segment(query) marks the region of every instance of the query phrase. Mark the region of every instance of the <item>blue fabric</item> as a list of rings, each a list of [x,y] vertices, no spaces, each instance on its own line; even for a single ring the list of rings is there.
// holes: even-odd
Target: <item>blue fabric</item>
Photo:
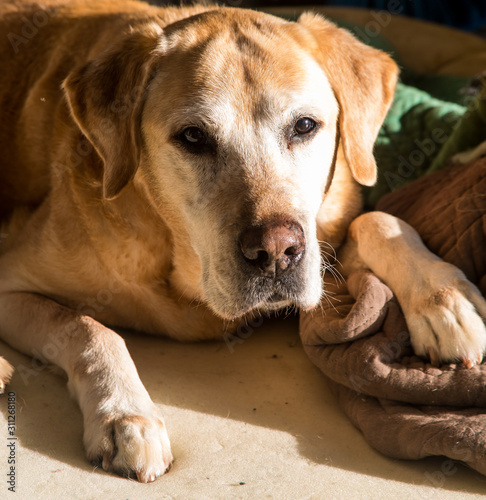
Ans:
[[[430,21],[455,27],[468,30],[475,30],[486,25],[486,0],[444,0],[440,1],[434,0],[329,0],[324,3],[327,5],[368,8],[387,11],[393,14],[399,14]]]

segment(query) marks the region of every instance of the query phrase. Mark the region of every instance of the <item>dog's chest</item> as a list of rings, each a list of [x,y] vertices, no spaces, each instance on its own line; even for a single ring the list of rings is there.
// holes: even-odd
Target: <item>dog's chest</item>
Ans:
[[[104,247],[102,253],[104,263],[99,270],[103,270],[95,286],[89,284],[82,297],[77,297],[76,309],[80,312],[91,316],[105,324],[133,329],[153,334],[167,335],[177,339],[190,340],[220,338],[226,327],[231,329],[231,324],[225,323],[193,296],[191,284],[191,271],[187,269],[178,270],[169,241],[162,238],[136,238],[132,236],[128,239],[119,239]],[[94,269],[90,271],[93,279],[98,271]]]

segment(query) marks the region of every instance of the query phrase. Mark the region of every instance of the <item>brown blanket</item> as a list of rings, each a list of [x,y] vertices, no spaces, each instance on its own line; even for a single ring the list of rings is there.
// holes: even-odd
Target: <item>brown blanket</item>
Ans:
[[[361,430],[370,444],[383,453],[396,458],[417,459],[433,455],[443,455],[466,463],[486,475],[486,363],[468,370],[461,364],[447,364],[437,368],[413,354],[405,320],[396,300],[389,288],[370,272],[358,271],[350,276],[346,283],[327,283],[327,289],[333,298],[318,311],[301,315],[301,338],[309,358],[331,379],[331,385],[341,405],[355,426]],[[454,166],[422,178],[382,198],[377,208],[400,217],[416,228],[429,248],[441,257],[461,268],[486,296],[486,157],[465,166]]]

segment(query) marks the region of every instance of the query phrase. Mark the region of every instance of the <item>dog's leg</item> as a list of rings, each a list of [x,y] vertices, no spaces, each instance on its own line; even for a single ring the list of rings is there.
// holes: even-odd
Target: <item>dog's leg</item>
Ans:
[[[0,356],[0,395],[4,392],[6,386],[10,381],[14,371],[14,369],[10,363],[4,358]]]
[[[486,302],[477,288],[471,283],[458,268],[442,260],[427,249],[416,231],[404,221],[383,212],[371,212],[360,216],[350,225],[347,242],[339,257],[347,274],[355,267],[365,267],[370,269],[391,288],[397,297],[404,313],[410,333],[412,344],[416,353],[423,356],[429,356],[434,364],[444,361],[462,361],[466,367],[470,367],[481,362],[486,348]]]
[[[141,482],[152,481],[167,470],[172,461],[170,446],[164,422],[138,376],[137,371],[122,338],[90,317],[81,315],[42,296],[31,293],[0,293],[0,334],[3,340],[23,352],[59,366],[66,372],[70,390],[79,403],[84,419],[84,442],[88,458],[93,462],[101,464],[104,470],[113,470],[121,475],[128,476],[134,473]]]

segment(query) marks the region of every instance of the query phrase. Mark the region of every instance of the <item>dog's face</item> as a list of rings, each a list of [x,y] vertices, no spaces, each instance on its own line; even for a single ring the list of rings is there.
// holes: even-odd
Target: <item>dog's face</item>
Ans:
[[[152,37],[157,41],[145,55],[146,61],[133,70],[132,78],[145,77],[142,104],[135,100],[131,125],[125,137],[121,136],[117,123],[111,126],[121,142],[133,143],[127,157],[136,150],[133,167],[127,160],[111,166],[111,157],[116,154],[101,131],[88,122],[89,92],[78,82],[93,80],[96,74],[87,67],[65,83],[74,117],[105,159],[105,196],[114,197],[135,173],[162,217],[170,223],[175,237],[190,246],[198,261],[185,264],[198,269],[202,299],[219,315],[231,319],[255,309],[273,309],[291,305],[306,308],[315,307],[321,296],[320,252],[316,234],[316,218],[330,180],[339,131],[351,170],[356,179],[365,184],[373,183],[375,173],[371,147],[391,97],[382,96],[395,83],[373,78],[372,85],[378,85],[380,102],[368,103],[380,110],[373,113],[358,99],[370,91],[346,79],[360,77],[357,67],[342,71],[350,62],[336,59],[339,41],[333,39],[328,54],[323,54],[319,38],[333,36],[316,32],[323,28],[342,32],[321,19],[307,18],[301,24],[289,23],[266,15],[222,8],[171,25],[162,33],[152,28]],[[369,119],[368,128],[359,138],[361,122],[354,133],[343,117],[357,112],[360,119]],[[349,108],[348,100],[337,86],[346,85],[358,94],[354,99],[356,108],[363,107],[363,113]],[[332,68],[338,76],[330,77],[326,67],[337,62],[340,67]],[[344,34],[344,41],[354,40],[349,35]]]
[[[200,261],[204,298],[217,313],[230,318],[241,315],[256,307],[272,308],[295,304],[306,308],[316,304],[321,294],[320,260],[315,223],[334,153],[338,105],[326,76],[316,61],[303,49],[278,32],[264,33],[252,24],[221,23],[217,18],[211,20],[216,26],[203,35],[192,25],[172,36],[179,39],[166,52],[163,66],[153,81],[146,103],[142,121],[148,159],[143,167],[150,170],[150,189],[155,192],[154,199],[163,198],[177,212],[189,234],[191,243]],[[188,47],[186,39],[194,39]]]

